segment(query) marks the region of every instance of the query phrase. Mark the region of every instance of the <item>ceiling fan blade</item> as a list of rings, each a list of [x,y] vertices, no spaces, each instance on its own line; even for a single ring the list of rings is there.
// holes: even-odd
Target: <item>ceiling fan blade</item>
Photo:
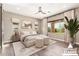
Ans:
[[[41,7],[39,7],[37,12],[34,14],[37,14],[41,12]]]
[[[41,6],[38,8],[38,12],[34,14],[42,13],[43,14],[48,14],[42,11],[42,7]],[[50,11],[47,12],[50,13]]]
[[[43,14],[47,14],[42,11],[42,7],[39,7],[39,11],[37,11]]]
[[[42,12],[37,11],[39,12],[34,13],[36,14],[40,13],[44,14],[47,14],[41,11]]]

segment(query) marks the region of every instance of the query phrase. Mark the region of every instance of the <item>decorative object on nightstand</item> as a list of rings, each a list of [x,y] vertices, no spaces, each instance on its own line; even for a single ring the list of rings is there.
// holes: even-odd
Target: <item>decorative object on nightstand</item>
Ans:
[[[16,42],[20,41],[20,34],[18,28],[15,28],[14,31],[14,33],[11,37],[11,42]]]

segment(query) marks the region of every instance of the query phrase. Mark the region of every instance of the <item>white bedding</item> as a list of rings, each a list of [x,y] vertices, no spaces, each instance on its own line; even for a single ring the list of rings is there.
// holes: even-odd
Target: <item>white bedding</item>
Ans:
[[[24,32],[22,36],[21,34],[21,42],[25,45],[29,47],[30,46],[34,45],[35,43],[36,38],[37,39],[41,39],[39,38],[44,39],[45,43],[46,42],[50,39],[48,36],[42,34],[38,34],[35,32],[31,33],[33,32]],[[46,41],[45,42],[45,40],[46,40]]]
[[[22,38],[22,41],[26,41],[36,39],[40,39],[38,38],[45,39],[49,39],[49,37],[45,35],[39,34],[35,35],[31,35],[25,36]]]

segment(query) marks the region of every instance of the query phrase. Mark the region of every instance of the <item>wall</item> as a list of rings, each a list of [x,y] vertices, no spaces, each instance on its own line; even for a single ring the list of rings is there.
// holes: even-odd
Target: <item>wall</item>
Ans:
[[[38,23],[39,28],[39,32],[37,33],[42,34],[42,27],[41,23],[42,25],[42,20],[39,20],[39,25]]]
[[[75,10],[75,17],[76,15],[79,22],[79,8],[78,8],[76,9]],[[79,45],[79,31],[76,35],[76,41]]]
[[[2,7],[0,3],[0,46],[2,43]]]
[[[48,24],[47,26],[47,18],[43,19],[41,24],[42,30],[42,34],[47,35],[47,30],[48,32],[47,28]]]
[[[64,16],[63,12],[62,14],[59,14],[55,16],[53,16],[49,18],[48,17],[48,21],[53,21],[51,20],[55,21],[54,20],[62,19]]]
[[[34,29],[34,22],[37,21],[38,21],[39,24],[39,20],[38,20],[34,18],[29,17],[16,14],[8,12],[3,11],[2,16],[2,29],[4,34],[3,37],[3,42],[8,40],[8,42],[13,33],[13,31],[11,19],[14,18],[20,19],[19,30],[21,30],[21,27],[22,21],[31,21],[32,23],[32,29]],[[29,29],[29,31],[30,31],[30,30]]]

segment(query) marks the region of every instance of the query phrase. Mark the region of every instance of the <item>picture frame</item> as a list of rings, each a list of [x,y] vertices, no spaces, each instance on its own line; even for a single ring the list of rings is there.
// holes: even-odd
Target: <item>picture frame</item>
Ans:
[[[18,28],[19,27],[20,19],[16,18],[13,18],[11,19],[12,25],[13,30],[14,28]]]
[[[31,21],[23,21],[22,24],[22,28],[25,29],[31,29],[32,28],[32,24]]]
[[[14,25],[18,25],[20,22],[20,20],[16,18],[12,18],[12,22]]]

